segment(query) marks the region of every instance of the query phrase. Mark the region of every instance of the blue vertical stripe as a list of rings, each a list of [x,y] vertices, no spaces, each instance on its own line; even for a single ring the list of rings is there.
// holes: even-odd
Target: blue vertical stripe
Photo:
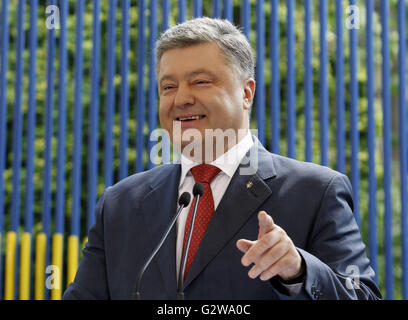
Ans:
[[[9,0],[2,0],[1,25],[1,36],[0,41],[1,45],[0,68],[0,234],[3,240],[4,222],[4,198],[5,200],[4,191],[4,176],[6,156],[6,145],[7,141],[6,137],[7,115],[7,82],[8,62],[9,40],[9,23],[8,19],[9,15]],[[2,250],[4,240],[0,245],[0,299],[3,299],[3,250]]]
[[[393,264],[393,251],[392,216],[391,180],[391,161],[392,157],[391,138],[391,112],[390,79],[390,71],[389,36],[389,4],[387,0],[381,0],[381,21],[382,27],[381,31],[382,47],[382,93],[383,115],[383,125],[384,167],[384,173],[383,180],[385,213],[384,214],[384,234],[386,270],[385,280],[386,290],[386,298],[392,300],[394,297]]]
[[[178,10],[179,8],[178,15],[178,22],[180,23],[184,21],[185,21],[186,17],[187,5],[186,0],[179,0],[178,3]]]
[[[336,7],[335,11],[336,21],[336,66],[335,70],[336,80],[336,149],[337,153],[336,162],[336,168],[340,173],[345,173],[345,137],[344,128],[345,118],[344,114],[345,112],[344,89],[344,55],[343,30],[344,26],[343,21],[343,9],[342,0],[336,0]]]
[[[37,77],[36,79],[37,43],[37,32],[38,10],[38,0],[32,0],[30,3],[30,22],[29,45],[29,49],[30,53],[29,58],[29,76],[28,99],[27,137],[26,169],[26,181],[25,204],[25,231],[32,235],[34,222],[34,171],[35,149],[36,110],[36,85]],[[33,256],[32,254],[28,259],[32,260]],[[30,252],[32,253],[32,245],[31,242]]]
[[[82,152],[82,120],[83,114],[82,105],[83,71],[83,25],[84,2],[80,0],[77,0],[76,5],[76,41],[75,78],[75,89],[74,112],[74,136],[73,169],[72,204],[71,223],[71,234],[79,238],[80,234],[80,223],[81,201],[81,170],[82,160],[81,156]]]
[[[170,0],[164,0],[162,1],[163,13],[162,30],[163,32],[168,29],[169,25],[170,9],[171,11],[170,4]]]
[[[319,9],[320,13],[320,61],[319,76],[320,112],[320,142],[321,156],[320,163],[325,166],[328,166],[328,147],[329,141],[328,136],[329,132],[328,128],[329,124],[329,112],[328,105],[329,101],[328,94],[328,82],[327,78],[328,68],[328,52],[326,35],[327,29],[327,0],[321,0]]]
[[[287,0],[287,25],[286,23],[287,31],[287,143],[288,149],[287,153],[289,158],[296,158],[296,82],[295,59],[296,59],[295,52],[295,31],[294,24],[295,26],[294,15],[295,4],[294,0]]]
[[[30,23],[29,46],[30,53],[29,60],[29,77],[28,100],[27,136],[26,174],[25,210],[25,231],[31,233],[33,228],[34,210],[33,211],[34,201],[34,183],[33,179],[34,171],[34,147],[35,137],[36,115],[36,67],[37,35],[37,24],[38,18],[37,14],[38,8],[38,0],[33,0],[30,4]]]
[[[224,3],[224,15],[225,19],[230,20],[228,21],[233,22],[233,0],[225,0]],[[258,6],[258,2],[264,2],[261,0],[256,2]]]
[[[367,73],[367,127],[368,161],[368,173],[369,195],[369,213],[369,241],[368,239],[369,254],[371,265],[375,273],[375,280],[378,284],[378,265],[377,261],[378,253],[377,224],[377,211],[376,204],[377,200],[376,196],[377,188],[375,161],[375,138],[376,134],[375,129],[375,88],[374,83],[375,75],[374,52],[374,47],[373,43],[374,39],[373,24],[373,19],[374,5],[372,0],[366,0],[366,12],[367,18],[366,31]]]
[[[18,4],[17,15],[16,64],[15,91],[15,98],[13,118],[13,163],[12,167],[13,171],[12,185],[11,220],[10,230],[18,234],[18,230],[20,222],[20,211],[21,195],[20,191],[21,181],[20,182],[21,174],[22,144],[23,114],[22,106],[24,61],[24,56],[25,36],[24,32],[25,0],[19,0]],[[18,288],[18,272],[19,268],[18,257],[18,250],[16,247],[15,276],[15,287]],[[15,290],[15,296],[17,299],[17,290]]]
[[[58,125],[57,132],[58,130],[57,163],[57,177],[56,200],[56,213],[55,230],[57,233],[64,234],[64,224],[65,202],[65,175],[66,153],[66,108],[67,62],[67,21],[69,9],[69,2],[66,0],[60,0],[60,25],[59,56],[59,77],[58,100]]]
[[[312,48],[311,22],[312,18],[312,0],[307,0],[304,2],[305,16],[305,49],[304,54],[305,76],[304,82],[305,98],[304,115],[305,113],[305,160],[311,162],[313,161],[313,137],[312,133],[313,127],[313,78],[312,57],[313,53]]]
[[[48,44],[47,71],[47,84],[45,114],[45,147],[43,156],[45,163],[43,170],[42,216],[43,231],[47,237],[47,241],[45,257],[46,266],[49,265],[50,257],[50,248],[51,218],[52,196],[51,198],[52,168],[52,149],[53,127],[54,99],[55,72],[54,68],[55,56],[55,29],[52,28],[48,30],[47,38]],[[48,300],[49,292],[47,289],[45,292],[46,299]],[[54,5],[55,1],[49,1],[49,5]]]
[[[251,5],[249,0],[243,0],[241,6],[241,25],[244,33],[248,40],[250,39],[251,21]]]
[[[217,0],[213,0],[212,3],[213,13],[213,17],[216,18],[221,18],[221,1]]]
[[[116,69],[115,49],[116,47],[116,18],[117,0],[110,0],[109,3],[108,24],[107,47],[107,55],[106,59],[107,71],[107,90],[105,114],[105,125],[104,148],[104,181],[105,187],[111,186],[113,183],[113,158],[114,154],[113,141],[113,129],[115,106],[115,89],[114,80]]]
[[[149,66],[149,110],[148,117],[149,133],[156,129],[157,123],[157,90],[156,79],[155,66],[156,62],[155,55],[155,43],[157,39],[157,4],[156,0],[151,0],[150,5],[150,24],[149,45],[150,49]],[[155,142],[148,138],[148,168],[150,169],[154,167],[150,154]]]
[[[193,17],[196,18],[202,16],[202,0],[194,0],[193,7]]]
[[[257,90],[255,95],[256,101],[256,116],[258,132],[258,137],[259,141],[263,144],[265,143],[265,92],[264,69],[265,42],[264,11],[264,1],[262,0],[257,1],[256,12],[257,23],[256,24],[257,38],[256,45],[257,51],[256,68]]]
[[[270,103],[271,115],[271,125],[272,129],[271,140],[271,151],[276,154],[280,154],[280,43],[279,6],[279,0],[271,0],[271,4],[270,35],[270,49],[271,71],[271,85],[270,89],[271,95]]]
[[[119,180],[124,179],[128,174],[128,129],[129,107],[129,86],[128,82],[129,64],[129,45],[130,41],[129,32],[129,22],[130,0],[123,0],[121,3],[122,20],[121,29],[121,80],[120,103],[120,152],[119,150],[120,155]]]
[[[93,38],[91,76],[91,101],[89,118],[90,122],[90,130],[88,144],[88,194],[87,199],[88,203],[87,212],[87,231],[94,224],[95,218],[94,213],[97,197],[97,187],[98,183],[97,179],[98,175],[98,134],[99,112],[99,97],[100,67],[100,37],[101,39],[100,30],[100,0],[93,0]]]
[[[144,126],[145,122],[145,87],[144,83],[145,71],[145,57],[146,53],[145,36],[146,21],[145,14],[145,5],[146,5],[144,0],[139,0],[139,9],[138,30],[138,42],[137,55],[138,63],[137,72],[138,76],[137,99],[137,134],[136,138],[137,144],[136,148],[137,152],[136,159],[136,172],[140,172],[144,170],[144,161],[143,156],[145,148]]]
[[[13,130],[13,190],[11,208],[11,231],[17,232],[19,227],[20,207],[20,189],[21,183],[20,179],[21,173],[21,160],[22,138],[22,123],[23,119],[22,106],[23,81],[24,61],[24,57],[23,55],[25,42],[24,27],[25,0],[19,0],[18,4],[17,17],[16,61],[15,93],[14,97]]]
[[[360,148],[359,141],[359,130],[358,125],[359,121],[358,108],[358,81],[357,77],[358,67],[358,40],[357,29],[351,27],[350,32],[350,120],[351,128],[350,126],[351,142],[351,180],[353,188],[354,215],[359,228],[361,224],[360,219],[360,176],[359,153]],[[355,0],[351,0],[349,5],[356,5]],[[351,14],[355,14],[355,12],[351,12]]]
[[[406,84],[406,9],[405,0],[398,0],[398,22],[399,44],[399,53],[398,55],[399,67],[399,141],[401,193],[401,226],[402,268],[402,293],[403,299],[408,299],[408,226],[408,189],[407,191],[408,166],[407,151],[408,153],[407,134],[407,119]]]

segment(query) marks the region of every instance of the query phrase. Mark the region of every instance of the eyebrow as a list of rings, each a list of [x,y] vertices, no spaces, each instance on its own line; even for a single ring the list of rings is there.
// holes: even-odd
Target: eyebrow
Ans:
[[[215,79],[217,78],[216,74],[206,69],[202,68],[200,69],[198,69],[187,74],[186,77],[188,79],[198,75],[204,74],[209,76],[213,79]],[[167,80],[175,80],[175,77],[171,75],[164,75],[160,80],[160,84],[161,86],[163,82]]]

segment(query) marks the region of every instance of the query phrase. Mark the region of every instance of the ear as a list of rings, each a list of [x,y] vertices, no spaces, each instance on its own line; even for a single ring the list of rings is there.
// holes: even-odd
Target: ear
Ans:
[[[254,79],[250,78],[245,81],[243,91],[243,106],[245,110],[250,110],[252,105],[255,93],[256,83]]]

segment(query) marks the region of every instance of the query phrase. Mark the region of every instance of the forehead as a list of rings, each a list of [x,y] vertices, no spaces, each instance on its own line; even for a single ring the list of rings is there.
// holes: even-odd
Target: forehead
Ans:
[[[176,48],[165,51],[162,56],[159,65],[158,80],[165,76],[193,72],[196,70],[202,70],[206,69],[215,73],[220,73],[225,68],[230,68],[225,59],[219,47],[214,43],[206,43],[180,48]]]

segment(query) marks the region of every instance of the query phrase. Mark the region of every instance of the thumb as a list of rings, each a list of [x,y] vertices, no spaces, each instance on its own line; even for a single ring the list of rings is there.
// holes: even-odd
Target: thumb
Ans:
[[[274,229],[275,225],[273,220],[271,216],[269,215],[264,211],[260,211],[258,215],[259,226],[259,230],[258,239],[267,233]]]
[[[245,253],[250,249],[255,242],[256,241],[252,241],[244,239],[239,239],[236,244],[238,249],[242,252]]]

